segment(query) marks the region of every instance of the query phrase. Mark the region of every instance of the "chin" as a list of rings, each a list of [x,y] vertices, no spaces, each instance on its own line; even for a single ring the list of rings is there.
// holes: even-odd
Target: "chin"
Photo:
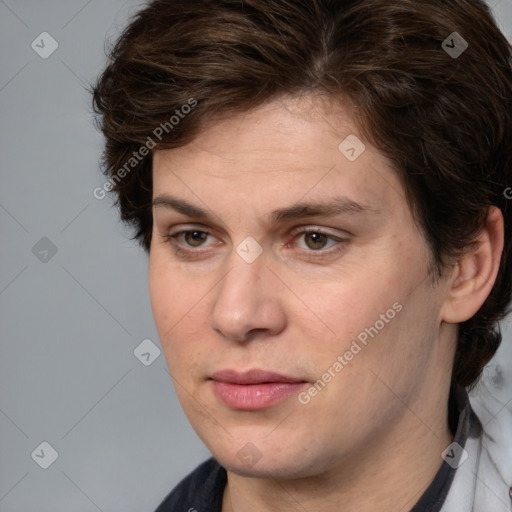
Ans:
[[[242,443],[237,442],[211,451],[216,460],[228,471],[243,477],[254,478],[293,479],[303,478],[313,476],[324,469],[319,467],[321,463],[317,464],[307,458],[304,450],[291,447],[301,446],[299,442],[288,439],[288,445],[284,444],[284,440],[280,443],[271,443],[263,441],[262,443],[253,443],[249,441]],[[233,445],[242,447],[234,451]]]
[[[283,461],[263,461],[261,460],[253,465],[248,465],[230,457],[225,460],[217,459],[222,466],[228,471],[243,477],[249,478],[272,479],[284,480],[302,478],[308,476],[308,472],[301,467],[298,467],[296,463],[291,463]]]

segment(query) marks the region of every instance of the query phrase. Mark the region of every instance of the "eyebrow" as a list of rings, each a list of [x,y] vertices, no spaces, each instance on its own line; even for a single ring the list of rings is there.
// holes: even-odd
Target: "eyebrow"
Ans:
[[[344,196],[341,196],[330,200],[326,202],[301,202],[288,207],[283,208],[272,211],[270,219],[272,225],[295,219],[303,219],[317,216],[328,217],[332,217],[349,214],[362,214],[367,213],[375,215],[379,214],[380,210],[374,209],[370,205],[358,203]],[[161,208],[172,209],[189,217],[207,221],[213,221],[213,217],[207,210],[192,204],[184,200],[176,198],[166,194],[155,197],[152,202],[153,208]]]

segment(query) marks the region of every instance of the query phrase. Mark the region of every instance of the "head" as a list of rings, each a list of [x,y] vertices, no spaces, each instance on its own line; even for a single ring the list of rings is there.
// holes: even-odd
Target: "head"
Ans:
[[[151,302],[159,335],[181,404],[195,429],[218,459],[239,472],[245,449],[253,460],[263,451],[266,461],[250,470],[270,474],[312,474],[399,423],[405,402],[417,404],[453,383],[472,387],[502,341],[498,322],[506,315],[511,295],[512,213],[507,191],[512,159],[512,87],[511,48],[481,0],[415,2],[410,0],[335,1],[331,0],[166,1],[156,0],[137,14],[114,46],[107,67],[94,88],[94,103],[106,141],[104,166],[123,220],[135,227],[135,237],[149,254]],[[296,394],[255,409],[230,405],[235,398],[215,384],[216,372],[227,369],[276,371],[299,381],[275,391]]]

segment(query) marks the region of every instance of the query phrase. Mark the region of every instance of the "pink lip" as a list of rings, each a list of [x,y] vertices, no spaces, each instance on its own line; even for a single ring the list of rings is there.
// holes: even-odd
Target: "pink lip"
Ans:
[[[268,407],[296,393],[306,384],[304,380],[261,370],[256,369],[245,372],[238,372],[234,370],[224,370],[216,372],[211,376],[213,390],[218,399],[230,408],[242,410],[256,410]]]

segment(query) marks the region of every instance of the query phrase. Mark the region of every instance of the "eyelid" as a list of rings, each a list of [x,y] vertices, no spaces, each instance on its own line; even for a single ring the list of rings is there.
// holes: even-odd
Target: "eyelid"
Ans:
[[[213,236],[212,234],[213,230],[209,227],[203,224],[198,223],[196,224],[182,224],[174,226],[168,230],[167,234],[172,235],[172,236],[184,233],[196,231],[202,232]]]
[[[332,233],[329,229],[316,225],[311,225],[307,226],[301,226],[291,231],[291,235],[294,236],[298,234],[315,232],[316,233],[320,233],[327,236],[338,239],[344,239],[337,234]]]

